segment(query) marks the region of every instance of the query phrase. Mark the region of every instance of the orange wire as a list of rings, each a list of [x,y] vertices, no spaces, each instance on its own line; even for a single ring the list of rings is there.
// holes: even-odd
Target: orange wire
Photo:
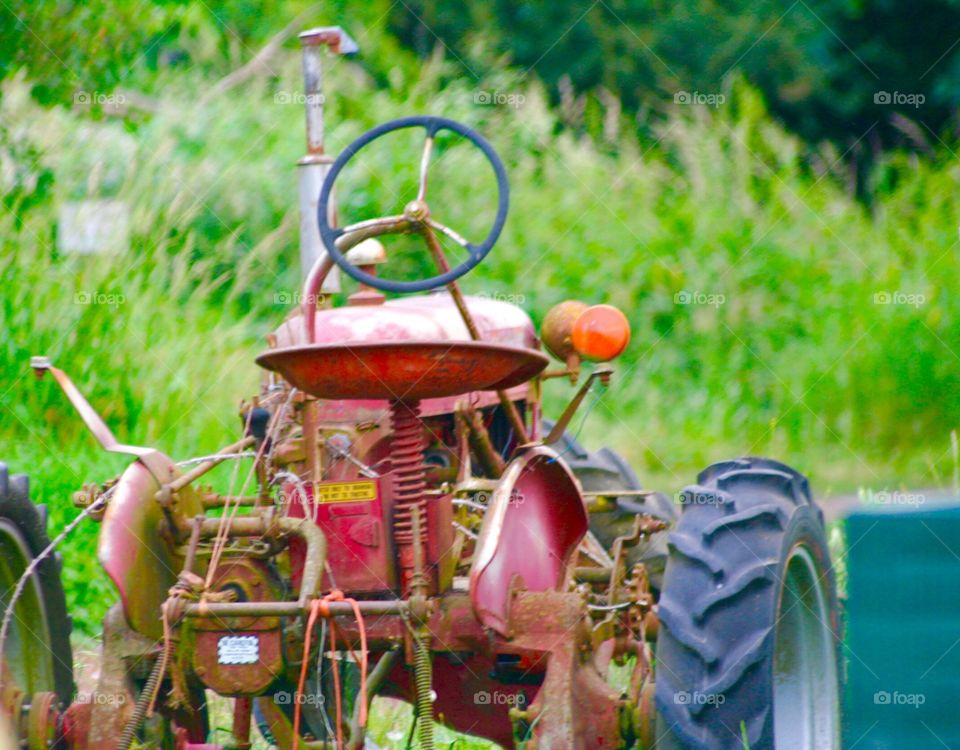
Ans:
[[[293,728],[293,750],[298,750],[300,743],[300,735],[301,703],[309,661],[309,653],[312,633],[319,611],[320,599],[312,602],[305,635],[304,652],[295,700]]]
[[[330,619],[330,634],[331,664],[333,675],[335,702],[335,709],[337,748],[341,750],[343,746],[342,727],[342,697],[339,672],[339,666],[336,662],[335,656],[336,650],[336,636],[335,632],[336,628],[335,621]]]
[[[355,599],[345,598],[342,591],[335,589],[322,598],[314,600],[311,604],[304,644],[303,659],[300,672],[294,709],[293,736],[293,750],[298,750],[300,742],[301,704],[309,663],[309,654],[313,629],[319,616],[330,617],[329,601],[345,601],[351,604],[358,626],[361,644],[360,665],[360,708],[359,725],[365,728],[367,721],[367,687],[368,653],[364,620],[358,604]],[[339,749],[343,747],[342,724],[342,698],[338,666],[333,663],[333,675],[335,699],[337,745]],[[336,651],[336,621],[330,618],[330,647],[332,656]]]
[[[362,728],[366,726],[367,718],[367,686],[368,656],[367,641],[363,617],[358,604],[355,599],[347,598],[346,601],[350,603],[357,621],[360,638],[361,649],[360,668],[361,666],[360,685],[360,692],[361,702],[359,724]]]
[[[161,658],[161,665],[159,669],[160,678],[154,687],[148,705],[146,714],[149,718],[153,716],[163,677],[167,667],[171,648],[170,647],[171,634],[167,612],[167,601],[161,606],[163,631],[163,642]]]

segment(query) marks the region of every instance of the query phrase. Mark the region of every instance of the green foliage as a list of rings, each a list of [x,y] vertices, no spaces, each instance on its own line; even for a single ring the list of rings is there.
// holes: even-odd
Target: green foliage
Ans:
[[[384,34],[383,21],[389,5],[381,0],[361,4],[335,0],[321,4],[305,0],[229,0],[212,4],[199,0],[153,0],[149,2],[125,2],[121,0],[11,0],[0,7],[0,80],[28,68],[32,94],[44,104],[66,104],[77,101],[99,113],[102,99],[127,86],[145,86],[146,93],[159,94],[165,81],[164,72],[200,71],[207,76],[223,76],[241,65],[290,22],[304,28],[319,21],[349,17],[357,29],[361,23],[367,28],[362,42],[375,43],[379,55],[388,55],[398,48],[396,40]],[[369,65],[384,76],[376,58]]]
[[[212,5],[201,0],[156,0],[135,3],[112,0],[11,0],[0,8],[0,80],[28,66],[34,95],[43,103],[64,103],[83,93],[108,92],[128,84],[137,72],[198,69],[209,75],[223,75],[250,58],[276,31],[295,19],[341,21],[366,27],[362,47],[377,50],[364,61],[368,70],[381,85],[392,76],[398,39],[426,59],[440,48],[458,62],[455,72],[480,80],[501,69],[505,58],[515,66],[506,84],[508,92],[522,88],[532,74],[545,81],[554,104],[582,93],[576,125],[599,135],[598,105],[613,94],[629,112],[670,111],[677,91],[718,94],[730,73],[740,73],[764,94],[773,112],[810,142],[832,139],[860,163],[872,161],[876,149],[899,142],[926,151],[955,120],[960,74],[960,52],[953,42],[960,11],[956,0],[834,2],[819,0],[789,4],[768,0],[719,4],[714,2],[673,3],[612,0],[590,4],[537,0],[467,0],[458,4],[428,0],[312,3],[307,0],[230,0]],[[882,93],[922,98],[882,101]]]
[[[765,94],[774,112],[810,141],[831,138],[864,159],[879,144],[904,141],[921,148],[955,118],[960,62],[954,33],[960,12],[954,0],[923,0],[907,3],[867,0],[863,2],[819,0],[789,4],[772,0],[718,3],[707,0],[683,3],[612,0],[590,4],[544,0],[469,0],[454,4],[425,0],[410,0],[392,7],[391,24],[399,36],[425,56],[439,43],[463,61],[467,74],[486,75],[496,54],[505,55],[518,67],[517,81],[532,73],[548,83],[557,99],[566,78],[577,92],[593,92],[602,86],[618,95],[630,111],[669,110],[676,91],[718,93],[730,72],[738,71]],[[923,95],[922,104],[876,101],[880,92]],[[903,116],[921,124],[904,128]]]

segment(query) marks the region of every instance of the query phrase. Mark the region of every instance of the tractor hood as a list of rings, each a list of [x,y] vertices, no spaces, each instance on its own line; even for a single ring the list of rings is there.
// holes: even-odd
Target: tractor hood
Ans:
[[[443,341],[470,340],[469,334],[451,296],[445,292],[422,296],[412,296],[388,301],[382,304],[349,306],[318,310],[316,314],[316,343],[337,343],[415,340],[420,341]],[[514,305],[503,301],[467,296],[466,301],[483,339],[488,342],[527,348],[540,349],[533,324],[526,312]],[[287,320],[275,333],[277,346],[284,347],[305,343],[299,315]]]

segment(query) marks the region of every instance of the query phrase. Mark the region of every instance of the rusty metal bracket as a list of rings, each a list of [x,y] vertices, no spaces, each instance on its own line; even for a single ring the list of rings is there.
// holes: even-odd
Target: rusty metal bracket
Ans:
[[[616,599],[618,592],[626,577],[626,550],[639,544],[643,539],[669,528],[667,523],[654,517],[639,514],[635,516],[633,526],[628,534],[616,538],[612,546],[611,555],[613,562],[608,588],[608,604],[616,604]],[[652,602],[644,602],[641,606],[647,606]]]
[[[236,453],[253,444],[255,439],[251,436],[247,437],[221,449],[218,453],[208,457],[191,470],[167,482],[162,482],[160,490],[156,494],[156,499],[165,507],[169,504],[177,493]]]
[[[489,433],[479,412],[471,405],[465,401],[459,401],[455,413],[461,426],[478,458],[484,470],[489,474],[495,477],[501,476],[505,468],[505,462],[493,447]]]
[[[123,444],[119,443],[110,429],[66,374],[61,370],[53,366],[49,357],[43,356],[32,356],[30,362],[31,367],[40,379],[48,370],[53,376],[92,434],[106,451],[142,457],[154,453],[155,449]]]
[[[589,375],[557,421],[548,436],[542,440],[543,445],[550,445],[560,440],[573,417],[595,381],[599,379],[603,385],[607,385],[610,377],[613,372],[613,368],[604,364],[596,367]]]

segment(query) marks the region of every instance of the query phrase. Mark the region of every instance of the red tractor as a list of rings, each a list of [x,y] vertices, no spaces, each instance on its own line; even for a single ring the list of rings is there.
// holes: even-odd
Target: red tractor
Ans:
[[[244,406],[237,441],[214,454],[178,463],[156,450],[120,444],[66,376],[42,356],[31,363],[38,374],[51,373],[104,448],[136,458],[120,476],[78,494],[82,517],[101,523],[98,558],[120,594],[103,623],[103,661],[95,689],[74,695],[67,615],[55,549],[46,534],[44,513],[28,499],[26,479],[0,471],[0,585],[3,607],[1,708],[11,747],[127,750],[131,748],[250,748],[253,726],[279,748],[362,748],[372,698],[387,695],[413,704],[416,734],[407,745],[433,749],[436,722],[511,747],[550,749],[586,748],[839,749],[837,613],[822,516],[801,473],[772,460],[748,458],[712,464],[674,502],[641,486],[625,461],[614,451],[587,452],[566,430],[589,390],[606,385],[630,336],[624,315],[611,306],[566,302],[547,313],[539,337],[526,313],[508,302],[464,296],[457,282],[492,250],[508,216],[506,171],[492,146],[474,130],[446,118],[411,117],[386,123],[357,139],[332,163],[322,153],[320,98],[308,101],[309,154],[301,165],[307,274],[300,306],[272,335],[257,363],[264,369],[263,388]],[[424,131],[417,192],[393,216],[337,225],[331,196],[341,174],[375,139],[412,128]],[[429,203],[444,186],[427,182],[437,139],[453,134],[482,153],[497,181],[496,213],[486,237],[475,243],[439,221]],[[391,280],[377,273],[384,249],[375,238],[393,234],[418,236],[440,275],[416,280]],[[350,39],[337,28],[304,33],[308,93],[319,91],[319,48],[350,51]],[[206,695],[210,690],[233,701],[231,740],[212,745]],[[556,422],[541,414],[541,390],[553,379],[583,382]],[[336,307],[320,292],[337,267],[360,285]],[[221,463],[234,468],[229,492],[216,492],[199,480]],[[460,263],[449,264],[441,239],[463,249]],[[561,361],[552,370],[544,348]]]

